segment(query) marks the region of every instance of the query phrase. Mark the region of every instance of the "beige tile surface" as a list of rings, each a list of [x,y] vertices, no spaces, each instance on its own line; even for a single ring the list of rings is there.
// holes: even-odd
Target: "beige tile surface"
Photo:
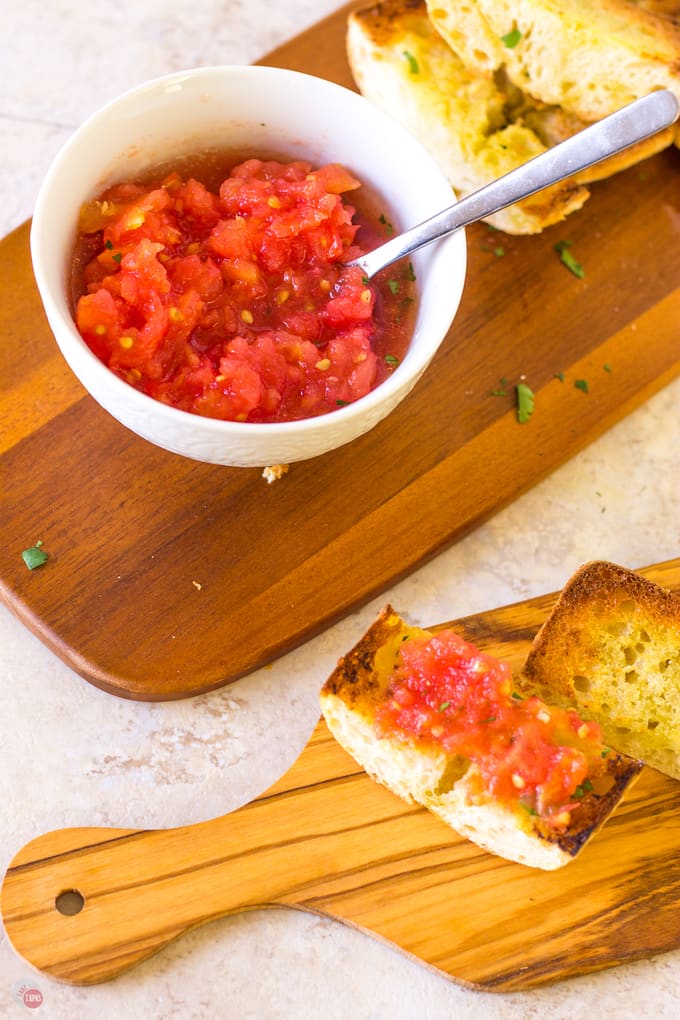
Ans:
[[[209,818],[229,811],[265,788],[297,756],[317,718],[317,689],[342,651],[360,634],[382,602],[381,598],[297,651],[227,689],[191,701],[153,706],[110,699],[78,678],[0,607],[0,872],[23,843],[47,829],[80,824],[163,827]],[[45,998],[33,1015],[61,1020],[233,1018],[359,1020],[489,1020],[677,1017],[680,1012],[680,953],[675,953],[526,994],[496,997],[467,991],[371,939],[331,921],[291,911],[262,911],[215,923],[196,932],[118,981],[84,990],[61,986],[31,972],[0,933],[0,1017],[29,1015],[16,990],[36,986]],[[120,0],[115,6],[72,0],[3,3],[0,110],[0,235],[29,217],[41,178],[56,150],[83,118],[116,93],[146,78],[194,64],[252,61],[339,5],[331,0],[290,0],[286,6],[255,0],[190,3],[185,0]],[[582,560],[604,557],[635,567],[680,554],[680,447],[678,440],[679,381],[464,541],[386,594],[416,622],[432,623],[558,588]]]

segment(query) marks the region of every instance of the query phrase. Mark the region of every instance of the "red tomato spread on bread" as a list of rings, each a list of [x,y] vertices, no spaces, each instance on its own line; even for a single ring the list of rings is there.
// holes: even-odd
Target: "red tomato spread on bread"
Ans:
[[[570,813],[596,777],[602,774],[608,749],[603,746],[599,724],[581,719],[576,711],[549,706],[535,696],[521,698],[513,689],[510,666],[481,651],[448,629],[429,636],[408,638],[401,646],[395,676],[376,714],[376,729],[379,737],[414,738],[439,745],[447,755],[464,757],[477,765],[484,790],[503,803],[516,803],[561,829],[569,825]]]
[[[383,284],[365,281],[360,270],[344,264],[385,239],[385,217],[357,217],[357,208],[344,202],[343,193],[359,190],[360,182],[335,163],[315,169],[308,163],[249,159],[235,166],[213,191],[192,176],[172,172],[153,184],[122,183],[82,208],[74,266],[76,325],[92,351],[123,380],[161,402],[207,417],[246,422],[274,422],[311,417],[333,411],[364,396],[390,374],[402,359],[410,338],[415,294],[412,267],[395,267]]]

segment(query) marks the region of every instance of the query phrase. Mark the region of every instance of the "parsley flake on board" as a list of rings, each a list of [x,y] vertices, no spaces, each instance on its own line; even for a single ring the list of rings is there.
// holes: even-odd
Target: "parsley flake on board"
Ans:
[[[555,251],[559,254],[561,262],[576,276],[581,279],[585,277],[585,270],[582,265],[574,257],[570,250],[572,242],[564,240],[556,243],[553,247]]]
[[[526,383],[521,382],[516,385],[517,405],[517,419],[520,424],[528,422],[532,415],[534,410],[534,393]]]
[[[419,72],[419,65],[417,59],[413,55],[413,54],[404,49],[403,54],[408,63],[409,71],[410,74],[417,75]]]
[[[49,558],[47,553],[42,548],[42,540],[39,540],[31,547],[24,550],[21,555],[28,569],[33,570],[45,564]]]
[[[585,393],[589,393],[589,386],[587,380],[583,379],[578,379],[574,381],[574,387],[580,390]]]
[[[565,372],[558,372],[554,374],[554,378],[558,379],[560,382],[564,383],[565,378],[564,373]]]
[[[516,26],[508,33],[502,36],[501,35],[501,40],[505,47],[512,49],[516,47],[522,37],[521,31]]]

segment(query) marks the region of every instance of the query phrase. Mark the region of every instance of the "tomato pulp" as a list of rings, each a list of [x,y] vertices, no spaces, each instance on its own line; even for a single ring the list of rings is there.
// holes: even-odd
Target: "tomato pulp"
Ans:
[[[150,184],[122,183],[82,208],[73,274],[76,324],[91,350],[121,379],[159,401],[199,415],[242,422],[275,422],[311,417],[333,411],[366,395],[397,367],[408,346],[414,316],[415,286],[411,263],[395,267],[380,283],[368,282],[359,269],[345,264],[385,239],[391,229],[386,217],[361,215],[342,197],[361,186],[343,167],[333,164],[314,169],[307,162],[248,159],[234,166],[213,191],[198,179],[175,171]]]
[[[440,746],[449,755],[459,755],[477,764],[483,788],[498,800],[519,805],[562,829],[569,825],[570,813],[596,777],[602,774],[608,749],[603,748],[599,724],[584,720],[574,711],[547,705],[537,697],[522,698],[514,691],[509,665],[483,653],[448,629],[432,635],[412,637],[401,646],[397,671],[375,720],[378,736],[414,737]]]

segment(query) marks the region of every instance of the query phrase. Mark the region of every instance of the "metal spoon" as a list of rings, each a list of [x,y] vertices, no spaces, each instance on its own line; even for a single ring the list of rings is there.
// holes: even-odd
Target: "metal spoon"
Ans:
[[[543,153],[418,225],[391,239],[369,253],[348,264],[361,267],[367,279],[400,258],[427,244],[519,201],[595,164],[672,125],[680,113],[680,105],[674,94],[667,90],[659,90],[633,102]]]

